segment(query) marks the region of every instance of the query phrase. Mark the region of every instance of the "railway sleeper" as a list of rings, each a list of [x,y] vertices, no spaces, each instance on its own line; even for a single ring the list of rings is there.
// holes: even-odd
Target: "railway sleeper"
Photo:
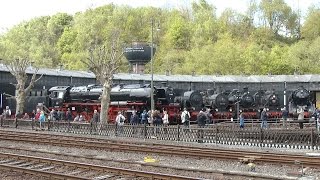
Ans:
[[[5,164],[13,162],[15,162],[15,160],[2,160],[4,161],[0,161],[0,164]]]
[[[45,167],[41,169],[38,170],[42,171],[45,171],[50,170],[56,168],[53,166],[48,166],[50,167]]]
[[[116,177],[114,175],[106,174],[108,175],[97,176],[99,177],[94,177],[93,180],[101,180],[111,178],[112,177]]]
[[[291,171],[287,172],[287,175],[289,176],[300,177],[301,177],[305,174],[301,171]]]
[[[12,165],[18,165],[26,162],[22,161],[11,161],[13,162],[7,163],[5,164]]]
[[[75,171],[68,173],[65,174],[72,175],[79,174],[84,172],[85,171],[77,170],[79,171]]]
[[[18,165],[20,167],[27,167],[31,165],[33,165],[33,163],[26,163]]]
[[[237,158],[241,161],[240,162],[245,164],[252,163],[256,160],[262,158],[258,156],[244,156],[246,157]]]

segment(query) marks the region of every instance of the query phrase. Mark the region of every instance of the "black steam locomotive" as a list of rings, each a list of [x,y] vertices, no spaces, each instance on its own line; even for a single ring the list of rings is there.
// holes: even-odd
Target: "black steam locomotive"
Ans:
[[[300,87],[292,92],[290,97],[289,98],[289,112],[293,113],[291,114],[296,114],[300,112],[301,111],[309,112],[311,113],[315,111],[315,106],[313,105],[310,91],[301,86],[302,87]]]
[[[205,97],[204,105],[213,109],[215,109],[218,111],[223,111],[227,110],[227,112],[230,108],[234,108],[236,104],[239,104],[240,108],[244,109],[249,108],[247,109],[251,109],[256,106],[255,105],[255,101],[254,97],[251,92],[249,92],[247,88],[243,88],[245,89],[241,92],[237,89],[233,89],[232,91],[226,91],[219,93],[214,94],[209,96],[210,97]]]
[[[131,108],[134,103],[143,104],[143,109],[150,109],[151,103],[151,94],[153,94],[156,109],[160,109],[174,107],[180,111],[185,107],[190,111],[197,112],[204,107],[212,108],[212,114],[225,114],[213,117],[224,119],[233,116],[234,112],[238,109],[250,114],[246,117],[259,118],[258,112],[263,108],[267,108],[270,113],[277,117],[281,114],[281,110],[284,106],[283,94],[279,92],[262,90],[254,91],[249,91],[246,87],[241,91],[237,89],[230,91],[217,92],[211,91],[204,92],[196,91],[187,91],[180,89],[176,89],[166,86],[157,86],[153,88],[148,84],[130,84],[126,85],[118,84],[112,87],[110,95],[111,105],[126,105]],[[68,106],[68,104],[77,103],[84,107],[90,104],[99,104],[103,89],[101,85],[90,85],[77,87],[63,86],[56,86],[49,89],[38,90],[34,90],[27,96],[25,106],[25,112],[32,112],[39,103],[44,105],[49,108],[59,108]],[[296,90],[286,93],[290,95],[288,101],[288,109],[290,114],[295,114],[300,110],[312,113],[315,109],[311,99],[311,95],[309,91],[302,87]],[[14,113],[16,104],[14,97],[6,97],[3,106],[8,104]],[[175,111],[176,114],[180,112]]]
[[[248,91],[248,88],[244,88],[242,92],[237,89],[230,91],[224,91],[220,93],[215,93],[208,95],[208,92],[204,93],[204,105],[215,110],[216,118],[229,118],[235,115],[234,111],[239,108],[239,109],[247,114],[247,117],[255,118],[259,118],[259,111],[264,108],[268,109],[270,116],[275,117],[281,117],[281,110],[287,103],[289,106],[289,113],[294,116],[300,110],[312,113],[315,109],[311,99],[311,95],[309,91],[302,87],[298,89],[293,91],[289,91],[286,93],[291,94],[288,101],[284,102],[284,96],[278,92],[271,90],[267,91],[267,90],[252,91]]]
[[[202,97],[199,91],[187,91],[180,94],[176,94],[172,88],[168,87],[155,87],[152,89],[149,84],[145,85],[138,84],[122,85],[123,84],[113,86],[110,93],[110,98],[112,103],[131,102],[141,102],[150,105],[151,95],[153,91],[154,99],[156,104],[164,105],[168,105],[174,103],[179,103],[183,107],[198,109],[202,107]],[[92,85],[87,86],[75,87],[63,86],[59,86],[53,87],[49,89],[51,104],[51,106],[60,106],[64,103],[78,102],[87,103],[91,103],[100,102],[100,96],[102,93],[102,86]]]
[[[109,119],[114,120],[118,111],[128,111],[136,110],[141,111],[145,109],[150,111],[151,103],[151,95],[153,95],[155,104],[155,109],[162,111],[164,109],[168,110],[170,124],[177,122],[181,109],[186,108],[193,112],[199,111],[203,106],[203,101],[202,96],[199,91],[186,91],[174,89],[170,87],[164,86],[151,88],[150,84],[131,84],[127,85],[119,84],[112,87],[110,94],[110,98]],[[25,112],[30,113],[39,105],[47,107],[49,110],[53,108],[65,111],[69,108],[74,115],[85,113],[87,119],[91,119],[92,114],[94,109],[100,109],[100,97],[103,91],[102,85],[89,85],[87,86],[72,87],[68,86],[57,86],[53,87],[48,90],[33,91],[26,97]],[[15,112],[16,102],[14,97],[7,97],[7,105],[9,105],[12,111]]]

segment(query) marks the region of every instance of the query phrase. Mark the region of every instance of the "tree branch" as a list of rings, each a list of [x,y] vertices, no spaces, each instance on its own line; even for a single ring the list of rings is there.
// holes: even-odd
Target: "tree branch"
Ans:
[[[43,74],[41,74],[39,78],[35,79],[36,77],[36,73],[37,73],[39,69],[37,69],[32,76],[32,77],[29,84],[25,90],[24,89],[25,93],[28,93],[34,86],[34,84],[42,78]]]

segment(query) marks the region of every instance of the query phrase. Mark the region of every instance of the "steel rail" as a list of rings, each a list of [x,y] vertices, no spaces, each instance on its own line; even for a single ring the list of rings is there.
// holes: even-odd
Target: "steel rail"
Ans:
[[[190,177],[166,174],[150,172],[134,170],[127,169],[108,166],[94,165],[94,164],[75,162],[55,159],[40,157],[23,155],[8,153],[0,153],[0,157],[8,158],[11,159],[31,161],[39,163],[44,163],[52,165],[65,166],[86,169],[90,171],[95,170],[93,171],[98,171],[102,173],[110,173],[108,172],[114,173],[118,175],[123,175],[137,177],[142,177],[156,179],[161,179],[184,180],[197,180],[201,178]],[[5,164],[5,162],[0,162],[0,167],[7,169],[9,169],[27,173],[36,174],[42,175],[48,177],[60,178],[69,179],[93,179],[91,178],[71,175],[65,173],[61,173],[46,171],[37,170],[26,167],[21,167],[8,164]]]
[[[118,143],[112,142],[113,143],[107,142],[95,141],[92,139],[89,140],[73,139],[73,137],[69,140],[59,139],[59,135],[54,135],[51,139],[29,135],[25,135],[19,136],[17,133],[12,136],[6,134],[0,135],[0,139],[7,140],[21,141],[25,142],[42,143],[46,143],[54,145],[63,146],[83,147],[88,148],[97,148],[124,151],[151,153],[165,154],[170,155],[185,156],[197,158],[216,158],[225,159],[238,160],[242,158],[250,158],[257,162],[261,162],[294,164],[297,161],[305,165],[320,168],[320,157],[313,157],[302,155],[282,154],[278,153],[274,153],[258,152],[221,149],[209,148],[205,148],[180,146],[174,145],[176,146],[157,144],[134,144],[131,142],[127,144],[122,142]],[[39,135],[37,132],[33,135]]]
[[[147,163],[137,162],[125,160],[117,160],[108,158],[94,157],[90,156],[90,157],[83,155],[76,155],[63,153],[34,150],[27,149],[14,147],[15,148],[6,147],[2,147],[0,146],[1,149],[6,149],[18,151],[26,151],[34,153],[42,153],[53,155],[69,157],[80,159],[103,161],[114,162],[126,164],[135,165],[146,167],[153,167],[159,169],[159,168],[175,170],[176,171],[183,171],[188,172],[199,173],[215,175],[232,176],[242,177],[247,178],[257,178],[270,179],[277,180],[290,179],[292,178],[287,178],[283,176],[282,177],[276,176],[265,175],[260,173],[249,173],[245,172],[227,171],[219,170],[203,169],[185,168],[172,166],[155,164],[153,163]]]

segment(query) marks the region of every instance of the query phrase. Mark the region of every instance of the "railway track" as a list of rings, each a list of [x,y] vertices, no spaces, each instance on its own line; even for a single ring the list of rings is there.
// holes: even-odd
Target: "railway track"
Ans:
[[[111,179],[163,179],[186,180],[197,179],[199,178],[181,176],[166,174],[134,170],[128,169],[97,165],[92,164],[75,162],[42,157],[30,156],[8,153],[0,153],[0,168],[5,169],[16,171],[48,178],[51,179],[68,179],[87,180],[92,179],[96,180]]]
[[[169,170],[175,174],[187,174],[191,177],[197,177],[200,173],[202,179],[212,179],[215,177],[225,178],[229,178],[236,177],[246,179],[250,178],[261,179],[285,180],[287,179],[289,180],[293,178],[283,176],[281,177],[266,175],[258,173],[240,172],[232,171],[214,170],[204,169],[184,168],[157,164],[149,163],[137,162],[125,160],[117,160],[109,158],[93,157],[92,156],[88,157],[84,155],[73,155],[65,153],[50,152],[46,151],[32,150],[23,148],[11,147],[0,147],[0,150],[15,151],[24,152],[30,152],[34,154],[37,153],[42,153],[47,156],[49,155],[53,155],[61,157],[61,156],[66,157],[71,157],[75,159],[81,159],[87,161],[98,161],[118,163],[125,164],[131,167],[147,167],[156,168],[158,172]]]
[[[114,151],[121,151],[145,153],[173,155],[197,158],[209,158],[214,159],[218,158],[223,159],[236,160],[248,158],[256,162],[283,164],[293,164],[298,161],[306,166],[320,168],[320,157],[315,157],[303,155],[298,155],[279,153],[258,152],[213,148],[204,148],[173,145],[168,145],[153,143],[141,143],[125,141],[110,140],[88,137],[81,137],[61,135],[51,134],[28,133],[12,131],[0,131],[0,139],[5,140],[26,142],[42,144],[47,144],[70,147],[108,149]]]

